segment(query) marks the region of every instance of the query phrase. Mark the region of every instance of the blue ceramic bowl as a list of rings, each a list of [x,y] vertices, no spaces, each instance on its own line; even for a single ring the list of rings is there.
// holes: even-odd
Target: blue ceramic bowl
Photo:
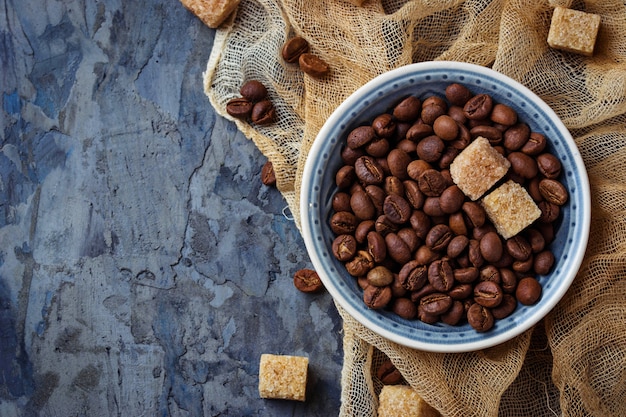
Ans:
[[[366,327],[390,340],[409,347],[433,352],[461,352],[478,350],[500,344],[522,333],[540,321],[561,299],[570,286],[580,267],[587,245],[590,223],[590,193],[587,173],[578,149],[569,132],[553,111],[537,96],[521,84],[499,73],[484,67],[458,62],[425,62],[405,66],[380,75],[361,87],[339,106],[321,129],[310,150],[304,169],[301,190],[301,223],[304,240],[312,262],[328,291],[344,309]],[[357,126],[369,123],[376,115],[386,112],[397,102],[408,95],[415,95],[422,99],[430,95],[444,96],[445,87],[454,81],[467,86],[474,94],[487,93],[497,102],[509,105],[517,111],[520,120],[527,122],[532,131],[541,132],[549,139],[548,150],[561,160],[563,168],[561,180],[569,192],[569,201],[562,209],[562,220],[551,248],[555,256],[555,265],[548,275],[538,277],[543,289],[542,297],[537,304],[530,306],[519,305],[514,313],[505,319],[497,320],[492,330],[482,333],[477,332],[468,325],[450,326],[443,323],[432,325],[417,320],[405,320],[391,312],[368,309],[362,300],[362,292],[355,278],[349,275],[342,264],[332,255],[331,244],[335,237],[329,226],[329,220],[332,214],[332,199],[336,189],[334,179],[336,171],[342,164],[340,153],[348,133]]]

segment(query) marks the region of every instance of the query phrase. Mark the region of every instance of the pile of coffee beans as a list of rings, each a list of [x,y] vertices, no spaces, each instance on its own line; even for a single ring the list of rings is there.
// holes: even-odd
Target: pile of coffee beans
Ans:
[[[483,332],[492,328],[494,321],[511,315],[519,303],[531,306],[541,298],[542,288],[536,276],[549,273],[553,267],[554,256],[549,247],[559,223],[561,207],[568,201],[568,192],[560,181],[562,163],[548,150],[545,135],[531,130],[510,106],[497,102],[488,94],[474,94],[464,85],[455,83],[449,85],[442,94],[421,98],[409,96],[396,103],[389,112],[378,115],[367,125],[357,127],[348,134],[341,154],[344,165],[336,172],[335,178],[338,189],[334,196],[330,226],[336,237],[332,244],[332,252],[363,289],[363,301],[369,308],[390,310],[404,318],[433,324],[439,322],[456,325],[468,322],[476,331]],[[483,137],[512,163],[508,173],[497,185],[510,179],[524,186],[541,211],[541,217],[517,235],[505,240],[498,234],[479,201],[470,201],[451,179],[449,167],[457,155],[477,137]]]
[[[258,125],[265,125],[273,123],[276,118],[276,112],[273,103],[267,98],[268,94],[267,88],[260,81],[254,80],[249,80],[240,87],[240,93],[241,97],[234,98],[228,101],[226,105],[226,110],[228,114],[236,118],[244,120],[249,120]]]

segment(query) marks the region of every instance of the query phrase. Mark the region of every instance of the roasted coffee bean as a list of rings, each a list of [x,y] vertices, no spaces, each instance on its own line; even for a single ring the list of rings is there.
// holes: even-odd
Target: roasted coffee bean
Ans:
[[[484,265],[484,259],[481,252],[480,248],[480,244],[478,240],[474,239],[470,239],[468,247],[468,254],[470,262],[474,267],[479,268]]]
[[[409,320],[413,320],[417,315],[417,305],[409,299],[402,297],[394,300],[391,308],[394,313],[403,318]]]
[[[418,210],[414,210],[409,220],[411,226],[415,232],[418,238],[423,239],[425,238],[430,230],[431,226],[431,219],[422,211]]]
[[[409,219],[412,213],[412,210],[410,205],[404,198],[399,195],[393,194],[389,194],[385,199],[383,206],[383,212],[388,219],[392,222],[396,224],[402,224],[408,222]]]
[[[439,196],[447,188],[447,184],[445,179],[442,174],[438,171],[434,169],[427,169],[421,173],[418,179],[418,185],[423,194],[427,196]]]
[[[501,274],[499,269],[495,265],[489,264],[480,269],[479,274],[479,281],[488,281],[493,282],[497,284],[501,284]]]
[[[422,191],[421,191],[417,182],[413,180],[407,180],[403,182],[405,193],[406,199],[409,203],[414,209],[421,209],[423,205],[425,200],[425,196]]]
[[[365,220],[374,219],[376,216],[376,209],[371,199],[367,193],[363,190],[364,191],[358,191],[352,194],[350,201],[351,209],[355,216],[361,220]]]
[[[426,265],[422,264],[415,260],[411,260],[403,266],[398,274],[399,281],[404,288],[409,291],[416,291],[423,287],[428,281],[428,269]]]
[[[464,114],[462,106],[455,105],[451,105],[448,109],[448,113],[447,113],[451,118],[457,122],[457,128],[458,127],[460,127],[458,125],[464,125],[467,121],[467,119]]]
[[[458,123],[450,116],[446,114],[444,114],[436,118],[433,124],[433,130],[435,134],[440,138],[445,141],[450,141],[456,139],[459,131]]]
[[[399,229],[398,225],[392,222],[383,214],[376,219],[375,224],[375,230],[379,233],[384,237],[390,233],[395,233]]]
[[[468,229],[462,212],[458,212],[450,215],[448,220],[451,231],[457,235],[468,235]]]
[[[452,265],[450,261],[445,258],[433,262],[429,265],[428,272],[428,280],[433,287],[438,291],[445,292],[449,291],[454,286],[454,277]]]
[[[445,148],[444,142],[437,136],[431,135],[419,141],[416,148],[416,152],[419,157],[423,160],[430,163],[435,162],[441,157]]]
[[[418,319],[424,323],[429,324],[434,324],[438,322],[439,320],[439,316],[426,312],[421,304],[419,304],[418,307]]]
[[[460,210],[464,202],[465,197],[463,193],[458,186],[452,185],[443,190],[440,197],[440,206],[442,211],[446,214],[452,214]]]
[[[493,101],[490,95],[484,94],[478,94],[469,99],[465,104],[463,108],[466,117],[471,120],[477,120],[486,119],[492,111],[493,105]]]
[[[489,330],[493,327],[494,323],[494,317],[489,309],[477,303],[473,303],[469,308],[467,312],[467,319],[469,324],[473,328],[478,332],[485,332]]]
[[[403,378],[401,374],[398,369],[394,366],[390,359],[387,358],[386,360],[382,362],[376,372],[378,379],[385,385],[394,385],[398,384],[402,382]],[[417,314],[417,312],[414,313]]]
[[[454,160],[459,154],[461,151],[453,146],[450,145],[445,148],[443,153],[438,163],[438,167],[443,170],[444,169],[448,169]]]
[[[469,226],[473,228],[480,227],[485,223],[486,219],[486,213],[483,207],[479,204],[475,202],[467,201],[463,203],[462,208],[466,222]]]
[[[414,257],[420,264],[427,265],[441,258],[441,253],[433,250],[425,245],[421,245],[417,250]]]
[[[421,242],[421,239],[417,235],[414,230],[410,227],[405,227],[397,231],[398,236],[406,243],[412,253],[417,249]]]
[[[386,156],[388,152],[390,147],[389,143],[386,139],[382,138],[376,138],[369,143],[364,148],[367,154],[377,158],[382,158],[381,164],[387,163]]]
[[[344,262],[348,261],[353,258],[356,253],[357,249],[357,242],[354,236],[349,234],[338,235],[333,241],[332,246],[332,250],[334,257],[340,261]]]
[[[354,167],[349,165],[343,165],[337,172],[335,176],[335,182],[337,186],[341,190],[345,190],[350,188],[354,183],[357,177]]]
[[[391,114],[384,113],[374,118],[371,125],[375,132],[378,137],[383,138],[389,139],[393,137],[396,132],[397,125]]]
[[[507,150],[512,151],[516,151],[521,149],[528,141],[530,137],[530,129],[528,125],[524,123],[519,123],[513,126],[512,126],[505,131],[503,135],[503,145]]]
[[[405,136],[409,141],[417,143],[422,139],[429,136],[433,135],[434,131],[432,126],[423,122],[420,118],[416,123],[412,124],[407,131]]]
[[[474,287],[471,283],[464,283],[454,285],[448,292],[448,295],[455,300],[464,300],[472,296],[473,291]]]
[[[311,53],[304,53],[300,55],[298,60],[300,68],[303,72],[313,77],[317,78],[321,78],[327,75],[330,71],[330,67],[324,60],[317,56]]]
[[[368,251],[362,250],[358,250],[354,258],[345,264],[347,272],[351,275],[356,277],[365,276],[369,270],[373,268],[375,264],[372,255]]]
[[[518,118],[517,113],[513,108],[504,104],[500,103],[493,104],[493,107],[490,116],[491,121],[497,124],[507,126],[511,126],[516,123]]]
[[[507,157],[507,158],[511,164],[511,169],[517,174],[526,179],[530,179],[536,177],[538,172],[537,163],[534,159],[527,155],[521,152],[511,152]]]
[[[533,305],[540,299],[542,291],[541,284],[533,277],[523,277],[519,282],[515,294],[517,300],[521,303],[525,305]]]
[[[541,215],[539,219],[540,223],[548,224],[554,222],[560,215],[560,206],[559,206],[548,201],[540,201],[537,205],[541,211]]]
[[[420,305],[425,313],[430,314],[436,316],[446,313],[451,307],[453,302],[452,298],[448,295],[443,293],[433,293],[422,297],[420,301]]]
[[[375,220],[366,220],[359,223],[354,233],[354,237],[359,244],[367,243],[367,236],[370,231],[375,231]]]
[[[567,190],[563,184],[556,180],[545,178],[540,181],[538,185],[539,191],[542,197],[547,201],[558,206],[562,206],[567,202],[568,198],[568,194]]]
[[[353,149],[345,145],[341,151],[341,157],[344,164],[353,166],[358,158],[365,155],[365,151],[361,148]]]
[[[300,55],[309,51],[309,44],[303,37],[296,36],[286,41],[282,48],[281,53],[282,57],[286,62],[290,63],[294,63],[298,62]]]
[[[528,259],[532,252],[531,246],[527,239],[523,236],[518,234],[519,235],[514,236],[506,241],[506,250],[513,258],[517,260],[524,261]]]
[[[335,212],[344,211],[351,211],[350,201],[351,197],[347,192],[337,192],[333,197],[332,203],[332,207]]]
[[[377,215],[382,215],[383,211],[383,206],[386,195],[384,189],[377,185],[371,184],[365,187],[365,191],[368,195],[372,201],[376,209]]]
[[[434,287],[429,283],[428,283],[416,291],[411,292],[411,300],[418,303],[422,298],[426,296],[434,293],[438,291],[434,289]]]
[[[434,167],[427,162],[421,159],[416,159],[411,161],[407,167],[407,173],[412,180],[419,181],[420,176],[427,170],[432,169]]]
[[[384,238],[381,234],[374,230],[368,232],[366,239],[368,252],[372,255],[374,262],[379,263],[383,263],[387,256],[387,250],[386,243]]]
[[[439,116],[445,115],[448,110],[448,107],[443,99],[436,96],[431,96],[426,98],[422,104],[422,112],[420,113],[420,117],[424,123],[429,125],[433,125]]]
[[[502,319],[507,317],[511,315],[515,310],[517,306],[517,301],[512,295],[508,294],[503,294],[502,301],[498,306],[491,309],[492,314],[495,319]]]
[[[387,195],[394,194],[399,196],[404,197],[405,193],[404,184],[399,178],[392,175],[388,175],[385,179],[383,188]]]
[[[477,280],[479,276],[479,268],[472,266],[456,269],[453,272],[454,277],[457,282],[462,283],[471,283]]]
[[[387,253],[392,259],[400,264],[404,264],[410,261],[412,257],[412,254],[407,244],[397,234],[392,232],[393,233],[388,233],[384,236],[387,248]]]
[[[262,100],[255,103],[252,109],[250,117],[252,122],[258,125],[265,125],[270,124],[274,122],[276,118],[276,112],[274,106],[270,100]]]
[[[254,104],[248,100],[239,96],[238,98],[234,98],[228,101],[226,105],[226,109],[227,113],[233,117],[240,119],[246,119],[251,116],[252,109]]]
[[[533,268],[536,274],[545,275],[549,273],[552,268],[554,264],[555,260],[554,254],[549,250],[545,250],[535,255],[534,259]]]
[[[470,131],[465,125],[459,125],[459,132],[456,140],[451,142],[451,146],[457,149],[462,150],[464,149],[471,143],[472,139]]]
[[[521,261],[517,261],[517,260],[512,263],[511,267],[514,271],[518,273],[523,274],[527,273],[532,269],[534,261],[534,256],[530,256],[527,260]]]
[[[346,141],[348,147],[355,149],[362,147],[366,145],[376,138],[376,134],[374,130],[371,126],[359,126],[351,131],[348,135]]]
[[[364,156],[357,159],[355,163],[355,172],[358,178],[365,184],[382,184],[384,180],[384,174],[383,170],[381,166],[375,159],[370,156]]]
[[[485,261],[490,262],[497,262],[501,258],[503,251],[503,246],[502,241],[499,235],[495,232],[488,232],[481,238],[479,242],[480,250],[482,256]]]
[[[452,83],[446,87],[445,91],[445,95],[448,101],[453,105],[463,107],[468,100],[473,96],[472,92],[465,86],[461,84],[456,83]]]
[[[374,286],[381,287],[387,286],[391,284],[394,280],[394,275],[389,269],[382,265],[378,265],[368,271],[367,276],[367,280],[369,284]]]
[[[469,238],[464,235],[457,235],[452,238],[449,243],[447,247],[447,256],[452,259],[454,259],[460,256],[462,252],[463,252],[467,249],[469,242]]]
[[[543,251],[546,246],[546,242],[543,234],[539,230],[532,228],[527,228],[524,233],[529,242],[531,247],[532,253],[538,253]]]
[[[445,224],[437,224],[431,228],[425,238],[425,242],[426,246],[433,250],[438,251],[444,251],[453,237],[453,235],[449,227]]]
[[[445,214],[441,208],[440,203],[440,197],[426,197],[424,204],[422,208],[422,211],[432,218],[436,218],[444,216]]]
[[[364,289],[363,296],[364,302],[368,308],[377,310],[385,308],[388,305],[392,298],[392,292],[390,286],[382,287],[377,287],[371,285]]]
[[[387,160],[391,174],[396,177],[402,180],[406,180],[410,178],[409,177],[407,171],[408,166],[412,160],[411,156],[407,153],[399,149],[392,149],[387,156]]]
[[[249,80],[243,84],[240,88],[240,95],[244,98],[254,103],[258,102],[266,98],[268,93],[267,89],[260,81],[254,80]]]
[[[470,129],[470,134],[472,138],[483,137],[487,139],[492,146],[496,146],[502,142],[503,136],[502,131],[493,126],[487,125],[479,125]]]
[[[510,269],[506,268],[500,269],[501,287],[505,293],[514,293],[517,286],[517,276],[515,272]]]
[[[465,315],[465,310],[462,302],[458,300],[455,300],[449,310],[445,313],[440,316],[441,321],[449,325],[454,326],[460,323]]]
[[[490,308],[497,307],[501,303],[503,296],[503,292],[499,285],[491,281],[480,281],[474,288],[474,301],[479,304],[485,307]]]
[[[560,175],[562,166],[560,161],[553,155],[549,153],[544,153],[539,155],[538,155],[536,159],[539,171],[543,175],[547,178],[552,179],[557,179]]]
[[[330,223],[331,230],[337,235],[346,234],[352,234],[355,230],[358,224],[358,220],[354,214],[347,211],[335,213],[331,218]]]
[[[261,180],[264,185],[269,186],[276,186],[276,177],[272,162],[268,160],[263,166],[261,172]]]
[[[308,269],[302,269],[295,272],[293,279],[294,285],[298,290],[307,293],[312,293],[317,292],[323,289],[323,284],[318,274],[314,270]]]
[[[534,156],[538,155],[544,151],[546,147],[547,143],[545,136],[539,133],[535,132],[531,132],[528,141],[522,146],[521,151],[528,155]]]
[[[395,118],[400,121],[405,122],[412,122],[416,120],[419,116],[421,109],[421,103],[420,99],[414,96],[408,96],[398,103],[393,109],[392,113]]]

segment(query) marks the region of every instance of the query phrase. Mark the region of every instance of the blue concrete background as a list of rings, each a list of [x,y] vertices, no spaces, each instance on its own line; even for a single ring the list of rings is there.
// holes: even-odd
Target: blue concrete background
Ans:
[[[231,123],[215,114],[202,90],[202,77],[215,35],[177,1],[5,0],[0,10],[1,97],[0,136],[0,416],[335,416],[339,411],[342,353],[340,320],[329,294],[301,294],[291,284],[294,271],[311,266],[296,225],[281,213],[286,203],[278,191],[260,183],[260,170],[266,159]],[[260,399],[257,392],[259,358],[262,353],[302,355],[310,358],[310,380],[305,403]]]

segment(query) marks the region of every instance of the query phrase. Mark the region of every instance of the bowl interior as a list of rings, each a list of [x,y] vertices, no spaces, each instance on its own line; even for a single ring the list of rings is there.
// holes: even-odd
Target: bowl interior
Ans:
[[[339,106],[320,131],[310,151],[303,174],[301,197],[302,232],[311,260],[329,292],[342,307],[366,327],[395,342],[417,349],[440,352],[459,352],[476,350],[496,345],[520,334],[534,325],[552,309],[568,289],[581,264],[588,238],[590,217],[589,185],[584,164],[571,135],[551,109],[532,92],[518,83],[492,70],[475,65],[453,62],[429,62],[409,65],[380,75],[358,90]],[[389,111],[395,104],[408,95],[415,95],[422,99],[431,95],[443,97],[446,86],[454,82],[465,84],[474,94],[489,93],[496,102],[507,104],[517,110],[520,121],[527,122],[532,131],[543,133],[549,140],[549,151],[559,158],[563,166],[561,181],[569,191],[570,201],[562,208],[561,223],[551,248],[555,256],[555,266],[550,274],[538,277],[543,288],[542,299],[534,306],[524,306],[519,303],[515,312],[505,319],[497,320],[495,326],[488,332],[478,333],[468,325],[450,326],[443,323],[432,325],[416,320],[405,320],[389,311],[368,309],[362,299],[362,292],[355,279],[347,273],[342,263],[333,256],[330,248],[335,236],[328,225],[332,212],[332,199],[335,192],[334,174],[342,164],[340,152],[348,133],[357,126],[370,123],[376,115]]]

